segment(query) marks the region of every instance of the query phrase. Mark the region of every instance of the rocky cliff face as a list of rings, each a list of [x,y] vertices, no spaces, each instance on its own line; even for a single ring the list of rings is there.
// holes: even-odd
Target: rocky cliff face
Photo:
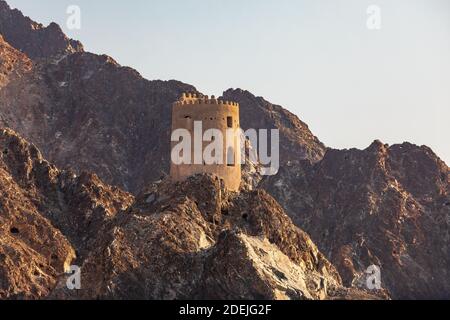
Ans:
[[[242,128],[279,128],[281,167],[277,176],[262,178],[250,166],[244,175],[247,183],[258,184],[266,191],[243,191],[240,196],[225,195],[215,180],[199,180],[209,198],[197,201],[199,186],[192,181],[168,191],[166,179],[142,193],[151,182],[165,177],[169,167],[170,107],[183,91],[197,92],[193,86],[176,81],[147,81],[134,70],[118,65],[112,58],[84,52],[80,43],[68,39],[55,24],[45,27],[32,21],[0,0],[0,127],[10,127],[36,146],[13,151],[15,164],[11,166],[9,148],[2,158],[5,168],[1,187],[8,186],[0,198],[5,203],[27,203],[30,215],[21,226],[31,230],[19,248],[12,240],[18,234],[10,231],[20,212],[2,209],[2,217],[10,217],[2,234],[5,265],[0,281],[0,297],[19,297],[72,296],[62,289],[50,290],[58,281],[61,288],[61,265],[72,260],[89,270],[84,281],[90,286],[81,294],[86,297],[204,297],[201,292],[208,292],[208,297],[272,297],[309,298],[356,297],[361,293],[340,286],[340,276],[346,287],[362,287],[364,270],[373,263],[381,267],[383,287],[395,298],[429,298],[448,297],[450,292],[449,261],[449,168],[428,148],[405,144],[388,147],[377,141],[366,150],[328,150],[296,115],[242,89],[230,89],[224,92],[223,99],[240,102]],[[3,134],[5,145],[29,145],[8,129]],[[44,280],[32,277],[34,271],[18,272],[26,264],[36,265],[45,272]],[[232,268],[242,269],[251,280],[244,289]],[[48,252],[55,243],[61,243],[55,262],[47,261]],[[335,290],[313,287],[321,277],[334,284]],[[319,251],[306,234],[292,226],[281,206],[297,225],[310,234]],[[213,282],[225,284],[215,294],[205,289]],[[195,270],[192,289],[187,286],[189,270]],[[193,222],[175,226],[178,215]],[[36,147],[56,166],[68,170],[58,170],[43,159]],[[181,274],[175,287],[167,282],[177,273]],[[48,228],[33,227],[36,221],[46,221]],[[162,256],[158,262],[152,261],[149,252]],[[37,239],[47,239],[39,252]],[[97,270],[94,263],[102,262],[106,269]],[[162,281],[154,277],[160,270],[165,275]],[[273,218],[280,230],[275,230],[270,224]],[[105,279],[100,279],[96,271],[105,273]],[[136,202],[127,191],[138,195]],[[320,268],[319,260],[326,265],[325,271]],[[180,264],[168,265],[172,258]]]
[[[449,228],[450,223],[449,169],[429,148],[416,146],[406,143],[401,145],[387,146],[376,140],[367,150],[328,150],[323,160],[319,162],[304,176],[295,177],[295,192],[290,189],[297,168],[284,168],[280,175],[265,181],[265,187],[288,209],[296,223],[309,232],[318,245],[338,268],[346,285],[359,285],[359,279],[369,265],[374,264],[381,267],[384,285],[395,298],[449,298],[450,286],[449,278],[450,262],[448,258],[450,234]]]
[[[12,82],[0,92],[0,114],[3,125],[13,128],[35,143],[45,155],[59,166],[95,172],[104,180],[136,193],[150,181],[157,179],[169,172],[169,144],[162,141],[170,141],[171,105],[184,91],[196,91],[194,87],[175,81],[147,81],[132,69],[119,66],[112,58],[88,53],[76,53],[69,55],[52,57],[38,63],[33,72]],[[225,99],[234,99],[241,103],[241,114],[243,129],[281,128],[281,159],[286,162],[301,159],[316,161],[324,155],[325,147],[297,117],[281,108],[241,90],[229,90],[223,94]],[[262,116],[253,117],[256,112]]]
[[[10,8],[6,1],[0,0],[0,32],[8,43],[17,49],[23,52],[32,59],[46,58],[53,55],[79,52],[83,51],[83,47],[81,43],[68,38],[62,31],[60,27],[55,23],[51,23],[49,26],[45,27],[41,24],[32,21],[29,17],[25,17],[19,10]]]
[[[333,267],[317,249],[306,234],[295,227],[279,205],[264,191],[230,194],[223,188],[223,183],[214,176],[197,176],[184,183],[172,184],[168,181],[160,181],[138,196],[134,205],[111,225],[106,226],[105,237],[100,238],[97,248],[84,262],[83,267],[85,276],[82,280],[88,287],[80,293],[85,297],[150,299],[177,299],[188,298],[209,299],[213,298],[226,299],[288,299],[325,299],[340,286],[340,277]]]
[[[194,87],[177,81],[149,81],[141,77],[135,70],[118,65],[112,58],[83,52],[80,45],[74,47],[57,26],[50,25],[46,28],[26,18],[17,10],[11,10],[4,1],[0,1],[0,31],[9,45],[24,52],[17,60],[32,59],[35,65],[30,72],[21,72],[21,76],[8,80],[9,84],[0,91],[0,125],[12,128],[37,145],[48,159],[61,167],[70,167],[77,171],[86,170],[94,172],[106,181],[132,192],[138,192],[150,181],[157,179],[169,172],[169,144],[161,142],[170,140],[171,104],[178,99],[182,92],[198,92]],[[325,147],[295,115],[246,91],[230,89],[224,93],[224,98],[241,102],[241,121],[244,129],[279,128],[281,132],[281,146],[282,158],[285,162],[305,159],[316,161],[324,155]],[[38,35],[42,32],[50,33],[45,39]],[[49,50],[24,49],[42,47]],[[55,31],[41,31],[50,29]]]
[[[0,33],[0,89],[6,86],[12,79],[17,77],[28,72],[32,69],[32,63],[30,59],[24,54],[14,48],[6,42]]]
[[[44,159],[38,149],[24,140],[11,130],[1,128],[0,133],[0,287],[0,298],[42,298],[48,296],[56,284],[57,280],[71,264],[76,261],[76,256],[83,257],[84,253],[92,249],[92,239],[98,235],[98,230],[120,210],[126,209],[133,199],[131,195],[101,183],[95,175],[85,174],[78,177],[72,172],[59,170]]]
[[[261,97],[257,97],[247,91],[240,89],[229,89],[223,93],[223,100],[237,101],[240,105],[240,115],[241,125],[244,130],[251,128],[256,129],[278,129],[280,132],[280,161],[283,166],[289,163],[297,163],[304,160],[314,163],[321,159],[325,153],[326,149],[324,145],[309,129],[308,125],[303,122],[296,116],[282,107],[271,103]]]
[[[120,66],[110,57],[84,53],[76,53],[70,55],[58,56],[39,62],[32,72],[15,81],[11,81],[0,93],[1,103],[1,116],[3,124],[20,132],[43,150],[44,154],[58,165],[64,167],[70,167],[77,171],[86,170],[94,172],[107,181],[128,190],[137,191],[149,181],[157,179],[168,170],[169,145],[161,141],[170,141],[170,104],[184,91],[195,90],[191,86],[175,81],[146,81],[134,70]]]
[[[272,197],[262,190],[237,193],[230,193],[224,189],[222,181],[213,176],[195,176],[186,182],[173,184],[166,180],[153,184],[135,199],[129,194],[105,184],[94,175],[85,173],[78,177],[73,172],[60,170],[45,160],[35,146],[27,142],[11,130],[1,129],[0,134],[0,222],[0,298],[121,299],[176,299],[187,298],[210,299],[322,299],[351,297],[378,298],[361,290],[354,290],[343,287],[338,273],[313,243],[307,234],[296,227]],[[64,273],[73,263],[82,267],[82,290],[70,291],[65,287],[66,277]]]

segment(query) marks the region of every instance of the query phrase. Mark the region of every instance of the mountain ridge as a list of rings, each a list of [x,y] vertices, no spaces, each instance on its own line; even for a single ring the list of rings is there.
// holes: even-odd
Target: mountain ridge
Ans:
[[[450,241],[449,168],[430,148],[406,143],[388,146],[377,140],[364,150],[354,149],[337,150],[326,147],[297,116],[281,107],[241,89],[227,89],[222,98],[240,102],[242,127],[259,129],[276,128],[280,130],[280,171],[276,176],[256,177],[253,181],[261,181],[248,189],[263,189],[280,204],[296,225],[307,232],[320,251],[335,267],[345,286],[356,289],[364,286],[363,279],[366,268],[375,263],[382,268],[383,287],[394,298],[446,298],[450,290],[450,263],[446,257]],[[0,40],[0,102],[0,126],[9,127],[36,145],[51,162],[77,176],[84,171],[95,172],[95,176],[82,175],[89,185],[120,186],[103,200],[109,203],[116,197],[122,202],[130,202],[133,196],[125,191],[131,191],[141,204],[140,195],[152,181],[165,180],[169,167],[170,105],[184,92],[198,92],[194,86],[177,81],[145,80],[136,70],[121,66],[110,57],[86,52],[79,46],[74,46],[58,27],[33,30],[33,22],[17,12],[5,10],[6,2],[0,0],[0,34],[7,33],[6,40]],[[93,231],[88,231],[86,245],[75,236],[70,221],[63,215],[48,215],[68,237],[66,250],[75,244],[80,257],[89,257],[91,247],[97,240],[108,246],[105,241],[95,239]],[[250,252],[251,246],[266,247],[265,243],[239,233],[229,235],[241,249]],[[19,18],[22,23],[11,24],[11,15]],[[99,228],[105,220],[99,218],[92,226]],[[73,225],[85,227],[88,222],[82,219]],[[104,288],[90,288],[106,297]],[[118,294],[126,295],[126,288],[119,286]],[[80,216],[91,209],[76,209]],[[264,265],[268,262],[260,257],[252,256]],[[81,180],[75,189],[83,189]],[[127,229],[127,224],[116,227]]]
[[[0,0],[0,32],[9,43],[14,47],[28,55],[32,60],[49,57],[51,55],[66,53],[80,52],[84,51],[82,44],[78,41],[70,39],[65,35],[59,25],[53,22],[46,27],[39,23],[37,23],[28,17],[24,16],[20,10],[10,8],[6,1]]]
[[[296,227],[275,200],[262,190],[229,193],[219,178],[211,175],[200,175],[192,177],[185,182],[175,184],[167,180],[154,183],[136,198],[131,195],[104,183],[94,174],[83,173],[79,176],[70,171],[60,170],[44,159],[37,148],[9,129],[0,129],[0,223],[0,299],[262,299],[325,299],[354,298],[377,299],[387,296],[382,292],[377,294],[342,286],[339,274],[320,252],[306,233]],[[67,270],[75,264],[82,268],[82,288],[76,292],[66,289]]]

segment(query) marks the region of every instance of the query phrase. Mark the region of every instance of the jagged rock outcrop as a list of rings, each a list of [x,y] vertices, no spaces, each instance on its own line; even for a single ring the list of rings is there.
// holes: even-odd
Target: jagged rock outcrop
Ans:
[[[305,160],[313,163],[321,159],[325,153],[326,149],[324,145],[309,129],[308,125],[301,121],[298,117],[282,107],[271,103],[260,97],[256,97],[251,93],[245,90],[239,89],[229,89],[224,92],[222,97],[224,100],[235,101],[240,104],[240,119],[242,128],[246,130],[250,128],[257,129],[279,129],[280,133],[280,159],[282,166],[292,162],[297,163],[300,161]]]
[[[0,299],[8,298],[12,299],[23,298],[29,299],[44,298],[48,296],[65,270],[88,250],[90,250],[91,240],[98,236],[98,229],[116,214],[119,210],[126,209],[133,199],[131,195],[103,184],[93,175],[87,174],[77,177],[71,172],[61,171],[43,159],[37,148],[24,140],[11,130],[0,128]]]
[[[14,48],[7,43],[0,33],[0,89],[5,86],[9,83],[10,79],[15,78],[31,70],[32,68],[32,63],[30,59],[24,54]]]
[[[11,128],[39,147],[47,158],[58,166],[72,168],[77,172],[84,170],[94,172],[105,181],[137,194],[150,181],[156,180],[169,172],[170,143],[161,143],[170,140],[171,104],[178,99],[182,92],[198,92],[194,87],[177,81],[149,81],[142,78],[135,70],[118,65],[112,58],[84,52],[80,50],[55,50],[37,55],[41,58],[36,60],[34,50],[22,50],[36,62],[33,71],[10,83],[0,91],[0,125]],[[281,146],[282,158],[285,162],[305,159],[316,161],[324,155],[325,147],[320,142],[299,119],[279,106],[274,105],[243,90],[229,90],[224,93],[224,98],[241,102],[241,118],[244,129],[277,128],[281,130]],[[20,50],[25,42],[30,46],[50,48],[43,39],[35,35],[37,30],[29,31],[28,25],[37,25],[16,10],[12,10],[2,1],[0,19],[0,32],[13,47]],[[12,24],[12,16],[17,18],[22,24]],[[60,39],[59,35],[51,35],[51,39]],[[66,48],[68,43],[64,43],[58,47]],[[27,36],[13,36],[25,32]],[[26,41],[18,41],[25,37]]]
[[[72,168],[77,172],[84,170],[94,172],[107,182],[136,192],[149,181],[158,179],[168,171],[169,164],[170,144],[161,141],[170,141],[170,104],[184,91],[195,90],[191,86],[175,81],[146,81],[134,70],[122,67],[109,57],[85,53],[76,53],[71,55],[50,59],[45,65],[42,61],[32,74],[11,83],[0,91],[0,117],[4,125],[12,128],[37,145],[45,155],[59,166]]]
[[[226,191],[221,180],[214,176],[198,175],[185,182],[173,184],[166,180],[156,183],[137,197],[135,204],[103,229],[103,236],[95,246],[95,250],[87,257],[82,266],[82,277],[83,289],[73,295],[62,287],[56,294],[58,297],[116,299],[314,299],[340,298],[348,290],[342,287],[340,277],[334,268],[318,250],[307,234],[295,227],[279,205],[264,191],[252,191],[235,194]],[[363,291],[358,292],[366,298],[378,298]]]
[[[449,168],[427,146],[420,147],[407,143],[390,147],[377,141],[365,150],[329,150],[322,161],[318,162],[306,176],[295,177],[295,168],[283,169],[280,175],[265,183],[266,188],[287,208],[298,225],[311,234],[312,238],[337,267],[346,285],[361,285],[360,277],[371,264],[381,267],[383,286],[396,298],[449,298],[450,288],[449,274],[450,230]],[[291,189],[294,180],[295,190]]]
[[[42,160],[28,160],[27,152],[13,165],[3,155],[5,196],[1,195],[6,203],[13,202],[27,203],[30,221],[44,221],[50,227],[39,231],[39,237],[49,239],[39,252],[33,241],[26,238],[26,246],[13,244],[10,229],[18,212],[8,210],[2,241],[17,252],[17,261],[4,253],[0,257],[10,257],[2,271],[9,276],[0,277],[0,296],[36,298],[48,295],[65,261],[72,249],[78,253],[76,263],[82,264],[94,259],[102,259],[110,253],[98,252],[98,257],[92,257],[92,250],[98,245],[114,253],[114,243],[127,249],[133,239],[126,232],[134,222],[139,231],[143,222],[153,225],[160,209],[145,209],[142,214],[135,210],[130,216],[117,214],[134,203],[132,195],[106,184],[112,184],[137,194],[150,182],[166,176],[169,166],[170,106],[184,91],[197,92],[193,86],[176,81],[147,81],[134,70],[118,65],[112,58],[84,52],[80,43],[67,38],[58,26],[53,24],[46,28],[25,17],[17,10],[11,10],[4,1],[0,1],[0,126],[12,128],[39,148],[47,158],[59,167],[73,170],[59,170]],[[346,286],[361,287],[363,271],[372,263],[381,266],[383,287],[395,298],[431,298],[448,297],[450,290],[449,273],[449,168],[428,148],[405,144],[388,147],[378,141],[366,150],[334,150],[326,148],[297,117],[284,109],[241,89],[229,89],[222,94],[224,99],[240,102],[242,128],[279,128],[281,165],[278,175],[264,178],[261,185],[286,211],[296,224],[309,233],[321,251],[338,269]],[[278,249],[276,261],[291,261],[295,266],[299,263],[268,230],[251,225],[253,229],[225,233],[230,236],[222,240],[218,231],[212,232],[203,253],[208,253],[209,262],[216,270],[227,263],[219,259],[229,252],[238,258],[234,262],[250,273],[253,264],[261,265],[254,283],[269,283],[269,289],[278,281],[275,275],[265,273],[270,263],[257,247],[267,251]],[[110,289],[102,281],[92,281],[91,296],[127,296],[125,280],[131,283],[169,264],[138,269],[136,254],[146,255],[143,244],[129,252],[130,264],[117,254],[113,263],[116,274],[107,273],[114,287]],[[280,208],[255,191],[262,178],[257,172],[257,163],[245,167],[243,201],[237,198],[230,202],[229,211],[238,205],[245,209],[247,200],[260,209],[254,199],[262,201],[267,208]],[[183,239],[206,232],[220,222],[202,221],[204,212],[210,212],[222,220],[222,214],[199,204],[186,203],[184,207],[195,211],[194,219],[202,226],[185,225]],[[239,292],[245,295],[282,296],[297,297],[286,285],[282,291],[243,291],[239,289],[220,291],[220,297],[232,296]],[[16,272],[25,263],[45,266],[43,279]],[[57,262],[47,261],[47,252],[54,242],[62,243]],[[186,291],[162,291],[145,291],[146,296],[183,296]],[[340,288],[339,297],[357,297],[360,291]],[[201,273],[205,278],[195,280],[198,286],[208,282],[207,273]],[[145,200],[138,199],[133,210],[152,198],[150,194]],[[193,259],[188,262],[198,267],[208,262]],[[7,130],[2,135],[12,141],[15,134]],[[14,279],[16,290],[9,290],[9,279]],[[135,273],[126,274],[130,265],[137,268]],[[305,296],[319,297],[303,288]],[[49,177],[34,175],[51,172]],[[97,174],[83,174],[84,169]],[[229,248],[229,243],[235,243],[237,248]],[[110,227],[101,234],[98,229]],[[9,199],[18,193],[20,198]]]
[[[262,190],[234,193],[228,193],[219,177],[204,175],[196,176],[183,183],[173,184],[167,180],[154,183],[135,199],[131,195],[101,182],[94,174],[82,174],[79,178],[72,172],[59,170],[44,159],[35,146],[27,142],[11,130],[0,129],[0,226],[0,298],[57,299],[175,299],[186,298],[209,299],[213,298],[232,299],[321,299],[361,297],[371,299],[380,297],[361,291],[352,291],[343,287],[339,274],[312,242],[308,235],[296,227],[275,200]],[[82,267],[82,290],[72,292],[66,288],[66,271],[74,264]]]
[[[15,48],[23,52],[33,60],[37,59],[46,58],[59,54],[64,54],[84,51],[81,43],[77,41],[68,38],[56,23],[52,23],[46,27],[24,16],[19,10],[10,8],[6,1],[0,0],[0,34],[2,34],[5,40]]]

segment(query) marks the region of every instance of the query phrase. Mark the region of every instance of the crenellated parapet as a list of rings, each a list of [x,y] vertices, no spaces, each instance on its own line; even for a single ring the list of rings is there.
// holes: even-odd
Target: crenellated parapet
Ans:
[[[190,93],[183,93],[179,100],[174,103],[174,106],[191,105],[199,104],[206,105],[218,105],[239,107],[239,104],[236,102],[228,101],[220,99],[215,98],[215,96],[211,96],[211,99],[209,96],[200,94]]]

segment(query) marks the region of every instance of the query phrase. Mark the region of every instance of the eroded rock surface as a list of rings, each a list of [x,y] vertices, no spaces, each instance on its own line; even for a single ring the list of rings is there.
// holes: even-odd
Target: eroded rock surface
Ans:
[[[256,164],[245,165],[243,191],[239,197],[223,196],[221,186],[179,185],[172,193],[163,181],[146,196],[141,190],[151,182],[166,177],[169,168],[170,106],[182,92],[198,92],[193,86],[177,81],[147,81],[135,70],[121,66],[110,57],[85,52],[79,42],[67,38],[55,23],[45,27],[9,8],[5,1],[0,1],[0,126],[13,129],[26,139],[30,144],[8,129],[2,130],[1,213],[1,255],[0,297],[36,298],[59,295],[69,297],[64,290],[52,290],[54,284],[61,286],[63,267],[70,261],[93,269],[89,262],[99,258],[111,267],[105,272],[111,285],[92,272],[86,277],[93,277],[87,297],[117,297],[134,296],[126,287],[134,288],[139,281],[157,283],[152,272],[172,270],[167,262],[175,252],[138,242],[134,248],[131,230],[149,229],[136,239],[156,239],[164,246],[185,252],[176,261],[198,272],[199,277],[193,280],[199,289],[211,280],[214,273],[200,272],[206,263],[216,270],[227,264],[230,278],[233,265],[239,265],[256,283],[246,292],[232,279],[221,278],[230,287],[216,291],[219,298],[233,295],[299,298],[342,297],[371,297],[357,288],[364,287],[364,271],[372,264],[381,267],[383,288],[394,298],[448,298],[450,293],[449,230],[450,219],[449,168],[429,148],[407,144],[387,146],[378,141],[365,150],[328,150],[300,119],[283,108],[241,89],[228,89],[222,98],[239,102],[243,129],[280,129],[280,172],[274,177],[260,177]],[[188,291],[185,277],[189,271],[181,271],[180,283],[175,289],[163,281],[174,280],[169,272],[160,284],[161,288],[144,285],[135,290],[145,297],[181,297],[190,294],[204,298],[200,292]],[[315,292],[310,285],[321,276],[338,282],[338,271],[347,289],[342,287]],[[281,271],[291,283],[294,275],[300,273],[303,280],[289,285],[274,273],[266,273],[272,267]],[[307,245],[311,240],[285,219],[283,208],[296,225],[308,233],[320,249]],[[336,268],[326,267],[328,276],[313,262],[316,258],[322,261],[331,261]],[[163,260],[156,262],[149,257],[147,249],[161,255]],[[55,244],[60,244],[53,259],[48,255]],[[236,257],[235,261],[222,261],[228,253]],[[160,240],[156,234],[168,233],[169,240]],[[293,267],[274,267],[280,260]],[[150,263],[148,267],[139,262],[140,255]],[[273,252],[273,259],[263,255],[262,251]],[[181,213],[183,224],[177,220],[175,212]],[[159,200],[170,207],[156,207]],[[171,225],[162,224],[160,217],[164,217]],[[139,195],[137,201],[126,191]],[[268,291],[261,290],[261,284],[267,284]],[[168,210],[174,204],[180,205],[176,210]],[[258,188],[264,188],[276,201]],[[158,194],[168,197],[164,202]]]
[[[341,287],[340,277],[334,268],[318,250],[307,235],[295,226],[277,203],[265,191],[253,191],[236,194],[227,192],[217,177],[204,175],[194,177],[183,183],[172,184],[168,181],[161,181],[139,195],[134,205],[110,226],[94,252],[83,263],[83,281],[88,287],[83,292],[84,297],[150,299],[180,299],[185,298],[210,299],[324,299]]]
[[[295,222],[310,234],[319,247],[336,266],[340,272],[346,285],[362,286],[366,283],[360,279],[371,264],[381,268],[383,286],[396,298],[449,298],[450,288],[450,259],[450,215],[449,168],[427,146],[420,147],[407,143],[401,145],[387,146],[376,140],[367,150],[329,150],[323,159],[306,172],[297,167],[284,168],[279,175],[265,182],[265,187],[290,213]]]
[[[27,142],[9,129],[0,129],[0,280],[0,298],[44,298],[50,294],[57,282],[71,264],[76,262],[76,257],[91,249],[91,241],[99,235],[97,230],[116,214],[119,210],[126,209],[133,199],[131,195],[101,183],[95,175],[87,174],[77,177],[73,173],[59,170],[44,159],[36,147]]]
[[[58,54],[63,54],[83,51],[83,47],[80,42],[70,39],[64,34],[59,25],[52,23],[46,27],[24,16],[19,10],[10,8],[6,1],[0,0],[0,32],[8,43],[17,49],[23,52],[32,59],[46,58]]]

